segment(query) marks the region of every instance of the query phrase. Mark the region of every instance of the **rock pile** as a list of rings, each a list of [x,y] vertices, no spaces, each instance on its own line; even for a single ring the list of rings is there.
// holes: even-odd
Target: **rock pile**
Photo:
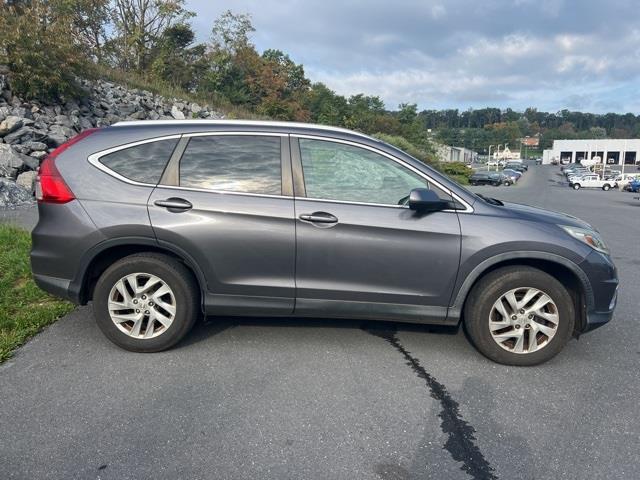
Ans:
[[[131,89],[103,80],[83,82],[84,95],[79,98],[51,105],[36,101],[26,101],[11,92],[6,69],[0,66],[0,207],[11,207],[27,201],[32,201],[36,171],[43,158],[51,151],[85,129],[106,126],[124,120],[189,119],[193,118],[210,119],[221,119],[223,115],[208,107],[176,99],[168,99],[145,90]]]

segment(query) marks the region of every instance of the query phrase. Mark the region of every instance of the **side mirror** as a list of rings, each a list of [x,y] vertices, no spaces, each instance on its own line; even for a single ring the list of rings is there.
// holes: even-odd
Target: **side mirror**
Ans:
[[[441,199],[434,190],[423,188],[417,188],[412,190],[411,190],[408,203],[410,209],[423,212],[435,212],[451,208],[451,202]]]

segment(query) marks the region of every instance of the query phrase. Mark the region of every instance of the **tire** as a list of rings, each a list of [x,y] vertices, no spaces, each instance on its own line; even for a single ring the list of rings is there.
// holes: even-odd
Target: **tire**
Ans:
[[[575,322],[575,308],[571,295],[559,281],[550,275],[533,267],[523,266],[510,266],[495,270],[480,279],[469,294],[464,306],[464,326],[471,341],[480,352],[488,358],[498,363],[519,366],[529,366],[546,362],[560,352],[572,335]],[[538,290],[541,296],[536,296],[524,306],[525,309],[534,307],[538,300],[544,301],[542,295],[547,295],[551,302],[546,304],[541,308],[548,309],[543,315],[552,316],[555,310],[556,325],[534,314],[534,320],[530,320],[527,310],[515,320],[520,326],[509,326],[505,328],[496,328],[496,322],[492,324],[496,334],[508,336],[511,332],[520,332],[523,339],[524,351],[517,353],[513,351],[517,347],[515,338],[504,338],[502,347],[491,333],[490,319],[496,320],[504,317],[496,313],[498,309],[494,308],[500,298],[515,288],[522,302],[525,292]],[[536,343],[533,347],[533,351],[527,351],[533,332]],[[536,329],[542,324],[550,336]],[[506,313],[510,311],[509,302],[503,304]]]
[[[612,187],[608,184],[604,184],[606,185],[603,185],[602,189],[605,191],[607,191]]]
[[[169,256],[153,253],[140,253],[123,258],[106,269],[97,282],[93,296],[93,311],[98,326],[106,337],[121,348],[136,352],[156,352],[168,349],[180,341],[191,329],[200,314],[200,289],[192,273],[180,262]],[[137,297],[132,295],[133,291],[124,284],[132,286],[131,279],[135,278],[137,284],[144,286],[143,282],[151,280],[151,276],[161,281],[151,286],[148,292],[140,293]],[[124,307],[113,312],[119,320],[133,315],[137,320],[115,323],[109,309],[110,299]],[[168,287],[169,293],[159,295],[162,283]],[[130,299],[125,299],[121,293],[123,287],[127,289]],[[141,306],[140,314],[135,314],[133,307]],[[170,310],[174,310],[172,321],[167,320],[172,314]],[[138,335],[134,334],[139,322]],[[140,338],[148,333],[150,338]],[[145,312],[152,313],[145,317]],[[155,320],[156,316],[163,321]]]
[[[575,185],[574,183],[572,188],[575,190],[579,190],[581,187],[581,185],[577,183]]]
[[[504,187],[505,186],[507,187],[511,185],[511,182],[507,181],[505,181],[504,183]]]

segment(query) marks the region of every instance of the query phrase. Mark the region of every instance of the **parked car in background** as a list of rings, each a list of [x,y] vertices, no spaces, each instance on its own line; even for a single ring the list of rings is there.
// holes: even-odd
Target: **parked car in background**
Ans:
[[[627,191],[633,192],[635,193],[640,192],[640,179],[636,179],[631,181],[623,188]]]
[[[470,185],[489,185],[498,186],[502,185],[509,186],[514,182],[506,175],[502,173],[498,172],[478,172],[470,176],[469,181]]]
[[[564,170],[564,175],[568,178],[572,176],[578,176],[588,174],[592,174],[593,172],[589,169],[585,167],[575,167],[573,168]]]
[[[589,174],[577,178],[573,177],[570,181],[570,185],[574,190],[578,190],[581,188],[600,188],[606,191],[610,189],[615,185],[612,181],[604,180],[599,176],[595,174]]]
[[[507,162],[504,167],[504,169],[509,169],[517,171],[522,173],[528,170],[528,167],[522,163],[516,162]]]
[[[42,163],[37,180],[38,223],[32,232],[31,267],[36,284],[46,291],[80,304],[90,303],[99,329],[116,345],[137,352],[158,352],[178,344],[201,316],[285,316],[418,322],[457,326],[462,321],[473,344],[491,360],[512,365],[535,365],[556,356],[570,338],[599,327],[612,318],[617,299],[617,273],[604,240],[588,223],[571,216],[476,195],[420,161],[390,145],[360,133],[325,126],[284,122],[184,121],[132,121],[86,131],[52,152]],[[136,362],[163,362],[166,357],[151,359],[127,357],[134,375]],[[484,177],[506,185],[508,178],[495,172]],[[69,343],[78,343],[78,336],[69,336]]]
[[[640,178],[640,174],[636,173],[624,173],[626,174],[621,174],[616,176],[614,179],[615,182],[617,187],[622,189],[632,181],[636,179]]]
[[[506,168],[502,170],[502,173],[511,179],[513,183],[517,182],[520,178],[522,175],[522,173],[518,171],[512,169],[508,169]]]
[[[498,167],[499,165],[499,164],[498,160],[493,159],[489,159],[487,162],[487,166],[490,167]]]

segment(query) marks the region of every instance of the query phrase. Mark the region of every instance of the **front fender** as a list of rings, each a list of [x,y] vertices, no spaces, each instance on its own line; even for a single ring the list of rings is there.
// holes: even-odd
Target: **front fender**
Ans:
[[[458,282],[459,287],[454,290],[451,305],[448,311],[448,320],[460,319],[465,301],[471,289],[477,280],[487,271],[498,264],[515,260],[542,260],[558,264],[568,269],[574,274],[581,284],[586,304],[587,310],[594,306],[594,292],[588,277],[578,264],[562,256],[551,253],[540,251],[514,251],[512,252],[506,252],[492,256],[486,259],[474,267],[466,277]]]

